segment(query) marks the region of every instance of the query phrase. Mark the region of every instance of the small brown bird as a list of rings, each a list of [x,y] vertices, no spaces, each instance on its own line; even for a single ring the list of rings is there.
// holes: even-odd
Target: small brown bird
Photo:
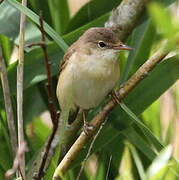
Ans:
[[[78,109],[86,110],[98,106],[107,95],[112,91],[116,84],[119,79],[120,73],[119,69],[118,52],[121,50],[129,50],[133,49],[125,45],[118,39],[117,35],[113,32],[111,28],[90,28],[73,44],[71,46],[66,53],[63,61],[57,87],[57,95],[60,105],[62,111],[74,112]]]

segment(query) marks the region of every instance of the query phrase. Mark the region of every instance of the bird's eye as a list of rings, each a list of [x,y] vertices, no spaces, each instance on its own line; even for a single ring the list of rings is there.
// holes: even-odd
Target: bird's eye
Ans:
[[[99,47],[102,48],[106,47],[107,46],[103,41],[99,41],[98,44]]]

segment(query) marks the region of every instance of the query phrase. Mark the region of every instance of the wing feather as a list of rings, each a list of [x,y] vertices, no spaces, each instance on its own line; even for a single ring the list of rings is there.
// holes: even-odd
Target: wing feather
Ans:
[[[62,61],[60,65],[59,75],[60,75],[67,65],[69,61],[69,60],[72,55],[76,50],[74,49],[76,49],[75,46],[76,43],[73,43],[68,49],[64,56]]]

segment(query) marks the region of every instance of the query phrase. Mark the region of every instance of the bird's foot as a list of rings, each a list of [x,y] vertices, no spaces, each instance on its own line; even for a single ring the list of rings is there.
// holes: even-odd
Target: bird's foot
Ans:
[[[93,124],[92,126],[89,122],[88,123],[86,119],[87,113],[87,111],[83,110],[83,120],[84,124],[83,129],[84,133],[88,136],[93,129],[94,129]]]
[[[84,124],[83,130],[86,135],[88,136],[90,133],[94,128],[94,126],[90,124],[90,123],[85,121]]]
[[[115,103],[120,104],[120,100],[119,100],[117,91],[113,90],[111,93],[112,101]]]

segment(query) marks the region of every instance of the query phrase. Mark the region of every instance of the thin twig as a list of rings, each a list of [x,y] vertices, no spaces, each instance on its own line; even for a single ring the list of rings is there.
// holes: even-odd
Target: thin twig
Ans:
[[[36,45],[41,46],[42,49],[44,54],[45,60],[45,64],[47,76],[47,80],[48,82],[47,84],[48,100],[49,109],[53,125],[52,133],[51,134],[47,142],[45,147],[45,151],[42,157],[42,158],[39,169],[37,173],[38,174],[34,176],[34,179],[36,179],[40,180],[44,175],[44,170],[48,156],[50,150],[52,145],[53,140],[55,136],[58,127],[57,123],[58,124],[59,113],[57,113],[56,106],[55,108],[53,95],[52,88],[52,84],[51,69],[51,65],[48,57],[47,48],[45,40],[45,33],[43,23],[43,21],[42,12],[39,17],[40,25],[40,29],[42,38],[42,42],[32,44],[27,47],[38,46]]]
[[[41,46],[42,47],[45,59],[45,65],[47,73],[47,82],[48,96],[48,100],[50,113],[53,125],[56,126],[57,124],[57,120],[58,120],[56,116],[57,113],[56,110],[54,103],[53,95],[52,90],[52,83],[51,68],[51,64],[49,60],[47,51],[47,47],[45,43],[45,33],[44,29],[42,13],[41,13],[39,21],[40,21],[40,29],[42,37],[42,41]]]
[[[21,146],[19,146],[16,156],[14,160],[12,168],[8,170],[5,174],[5,178],[8,179],[10,179],[15,172],[19,169],[19,171],[21,175],[22,180],[26,180],[25,179],[23,175],[20,167],[21,163],[22,159],[23,161],[23,156],[24,154],[27,150],[27,146],[25,142],[21,142]]]
[[[36,43],[32,43],[26,46],[26,47],[30,48],[36,46],[40,46],[41,47],[47,44],[44,42],[38,42]]]
[[[92,151],[92,149],[97,138],[105,124],[107,120],[105,120],[101,125],[93,139],[91,143],[86,156],[82,163],[80,170],[76,179],[76,180],[80,180],[80,177],[84,169],[86,162],[88,159]]]
[[[100,113],[99,113],[95,116],[91,122],[91,124],[94,128],[87,134],[83,132],[82,132],[78,138],[67,153],[56,169],[55,171],[53,180],[55,180],[59,179],[60,175],[61,175],[66,172],[69,167],[74,160],[87,142],[93,136],[96,131],[101,125],[112,110],[116,107],[118,103],[117,103],[112,100],[111,101],[107,103]],[[164,47],[164,49],[160,50],[156,53],[143,64],[137,71],[119,90],[117,94],[118,98],[118,100],[121,100],[128,95],[129,92],[136,87],[138,83],[142,81],[148,74],[167,54]]]
[[[7,120],[9,133],[10,135],[10,141],[12,149],[13,157],[15,157],[17,149],[17,135],[15,127],[14,116],[12,105],[11,97],[10,92],[9,83],[7,73],[6,66],[4,60],[2,56],[2,50],[0,46],[0,66],[1,70],[0,71],[2,86],[3,90],[4,98],[6,113]]]
[[[50,152],[51,146],[57,131],[58,127],[59,126],[53,126],[53,129],[51,134],[49,138],[45,147],[45,151],[42,157],[42,159],[39,170],[38,171],[37,176],[36,174],[33,178],[37,180],[39,180],[44,176],[45,172],[45,170],[44,170],[48,156],[49,152]]]
[[[18,129],[18,144],[20,150],[21,148],[22,142],[24,142],[24,134],[23,127],[24,129],[23,114],[23,86],[24,62],[24,42],[25,30],[25,26],[26,16],[21,11],[20,24],[20,30],[19,37],[20,35],[19,44],[19,57],[17,69],[17,111]],[[21,171],[23,175],[24,178],[25,176],[25,154],[22,154],[22,160],[19,168],[20,168]],[[22,4],[23,6],[27,6],[27,0],[22,0]]]

